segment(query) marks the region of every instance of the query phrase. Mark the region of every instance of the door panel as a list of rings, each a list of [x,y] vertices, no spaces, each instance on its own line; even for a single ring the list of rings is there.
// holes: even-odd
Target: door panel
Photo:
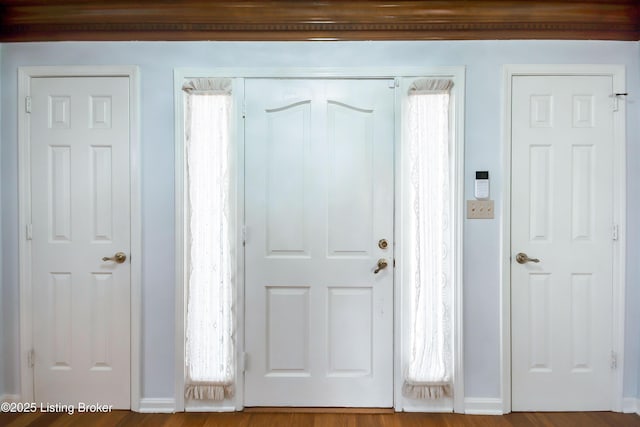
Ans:
[[[32,111],[30,115],[32,220],[32,266],[34,345],[34,388],[36,401],[76,405],[80,402],[110,404],[126,410],[130,405],[130,269],[128,260],[121,264],[101,260],[120,251],[129,254],[130,241],[129,170],[129,82],[127,78],[64,78],[32,78],[31,83]]]
[[[393,402],[393,267],[373,273],[379,258],[386,258],[391,266],[393,261],[393,182],[394,92],[384,80],[247,80],[245,90],[247,98],[245,178],[246,266],[246,349],[249,361],[245,375],[245,406],[367,406],[390,407]],[[378,240],[385,238],[391,243],[387,249],[378,248]]]
[[[310,200],[306,200],[305,195],[309,172],[305,170],[305,156],[310,144],[310,101],[286,106],[265,112],[267,124],[267,136],[265,140],[267,147],[267,187],[266,191],[267,203],[267,246],[269,256],[309,256],[309,238],[305,224],[309,219]]]
[[[329,182],[328,201],[328,226],[329,256],[368,256],[372,237],[372,217],[373,183],[373,139],[371,133],[373,129],[373,111],[359,109],[330,101],[327,105],[327,133]],[[349,215],[345,215],[344,206],[349,206]]]
[[[611,368],[613,224],[613,114],[611,106],[612,79],[605,76],[518,76],[513,78],[512,105],[512,374],[513,410],[611,410]],[[516,255],[521,252],[541,262],[517,263]]]

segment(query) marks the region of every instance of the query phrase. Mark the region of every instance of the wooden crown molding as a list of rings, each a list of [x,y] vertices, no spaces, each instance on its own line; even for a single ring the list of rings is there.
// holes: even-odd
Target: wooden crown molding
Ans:
[[[110,0],[0,0],[0,41],[119,40],[370,40],[565,39],[640,40],[640,6],[636,0],[597,1],[575,0],[453,0],[449,1],[381,0],[212,0],[154,1]]]

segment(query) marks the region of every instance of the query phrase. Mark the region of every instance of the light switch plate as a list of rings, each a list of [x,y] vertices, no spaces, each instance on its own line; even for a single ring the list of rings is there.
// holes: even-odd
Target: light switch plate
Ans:
[[[467,200],[467,219],[494,219],[494,200]]]

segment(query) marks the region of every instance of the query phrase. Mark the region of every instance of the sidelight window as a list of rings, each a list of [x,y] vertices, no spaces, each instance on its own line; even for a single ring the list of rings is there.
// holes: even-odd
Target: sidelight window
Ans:
[[[409,292],[409,334],[408,363],[405,369],[403,392],[405,396],[417,399],[435,399],[451,395],[453,357],[452,352],[453,252],[452,248],[453,234],[452,162],[450,112],[450,93],[454,83],[450,80],[440,79],[423,79],[413,83],[409,89],[406,119],[407,142],[409,147],[408,198],[408,223],[402,237],[408,243],[405,261],[408,265],[408,274],[405,285]]]
[[[185,398],[197,400],[222,400],[233,395],[235,369],[234,364],[233,267],[231,234],[230,183],[230,143],[231,79],[195,79],[184,84],[185,118],[186,198],[186,222],[187,226],[186,251],[186,311]]]

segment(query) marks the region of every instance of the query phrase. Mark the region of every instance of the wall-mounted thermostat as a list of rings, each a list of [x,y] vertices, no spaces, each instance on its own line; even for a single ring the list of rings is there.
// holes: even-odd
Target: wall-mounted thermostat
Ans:
[[[475,199],[489,199],[489,171],[476,171],[475,186]]]

